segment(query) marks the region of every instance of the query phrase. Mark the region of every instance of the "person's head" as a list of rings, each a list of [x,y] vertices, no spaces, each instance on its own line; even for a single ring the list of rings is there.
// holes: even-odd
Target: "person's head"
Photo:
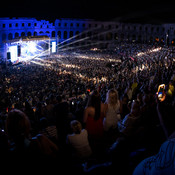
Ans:
[[[131,105],[131,113],[133,114],[137,114],[135,115],[139,114],[140,110],[140,105],[138,101],[137,100],[133,100],[132,104]]]
[[[82,129],[82,127],[81,123],[77,120],[72,120],[70,124],[72,131],[76,134],[80,134]]]
[[[46,117],[42,117],[41,119],[40,117],[39,123],[40,129],[43,129],[47,127],[48,125],[48,121]]]
[[[60,103],[62,100],[62,96],[61,95],[57,95],[57,97],[56,98],[58,103]]]
[[[123,104],[128,104],[129,99],[127,94],[125,93],[124,93],[121,98]]]
[[[118,93],[116,89],[109,89],[106,95],[106,103],[113,105],[115,105],[118,101]]]
[[[8,135],[9,138],[15,141],[16,141],[22,138],[29,138],[30,133],[30,129],[31,125],[30,126],[30,121],[26,115],[25,113],[20,110],[16,109],[12,109],[14,110],[11,110],[8,114],[6,121],[6,131]]]
[[[149,104],[150,100],[150,98],[149,94],[144,94],[142,98],[143,103],[145,104]]]
[[[28,100],[26,100],[25,103],[25,108],[27,109],[31,109],[31,106]]]
[[[87,106],[87,107],[91,107],[95,108],[95,114],[94,119],[96,120],[100,117],[101,107],[101,98],[99,92],[96,90],[95,89],[92,93],[92,95],[91,93],[88,99]]]
[[[100,96],[99,92],[95,90],[95,91],[92,92],[92,95],[91,93],[88,99],[87,106],[95,107],[97,105],[95,104],[100,104],[101,102]]]

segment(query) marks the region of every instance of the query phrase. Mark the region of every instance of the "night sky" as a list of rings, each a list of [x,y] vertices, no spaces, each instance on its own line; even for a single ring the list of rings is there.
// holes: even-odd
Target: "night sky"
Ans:
[[[108,20],[115,20],[129,22],[137,22],[146,23],[148,22],[153,23],[157,23],[168,22],[175,23],[175,2],[162,1],[158,2],[140,1],[108,0],[61,0],[63,1],[57,0],[45,0],[41,1],[33,0],[24,1],[14,0],[15,1],[2,2],[1,8],[5,9],[7,10],[0,11],[0,17],[33,17],[39,19],[44,19],[52,21],[56,19],[63,18],[73,18],[103,20],[101,21]]]

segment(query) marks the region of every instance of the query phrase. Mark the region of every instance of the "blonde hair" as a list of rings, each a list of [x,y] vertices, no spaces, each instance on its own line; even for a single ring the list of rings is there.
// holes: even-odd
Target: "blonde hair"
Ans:
[[[115,89],[109,89],[106,96],[106,103],[113,105],[117,104],[118,100],[118,91]]]
[[[73,132],[76,134],[80,134],[82,129],[82,127],[81,123],[77,120],[72,120],[70,124]]]

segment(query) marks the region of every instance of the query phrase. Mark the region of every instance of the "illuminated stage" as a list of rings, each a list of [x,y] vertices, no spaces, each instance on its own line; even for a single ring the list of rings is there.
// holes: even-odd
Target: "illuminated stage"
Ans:
[[[9,41],[11,42],[6,42],[6,47],[7,61],[11,61],[12,64],[15,64],[21,62],[25,62],[33,59],[36,58],[44,57],[57,52],[57,43],[56,39],[50,38],[46,36],[38,37],[28,37]]]

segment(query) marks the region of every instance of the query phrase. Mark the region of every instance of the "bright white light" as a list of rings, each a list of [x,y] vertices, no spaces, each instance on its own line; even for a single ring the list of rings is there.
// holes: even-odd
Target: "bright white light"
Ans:
[[[55,53],[56,51],[56,42],[52,42],[52,53]]]
[[[20,61],[28,61],[36,57],[43,56],[45,56],[49,54],[48,48],[47,47],[47,43],[44,41],[31,41],[27,42],[22,42],[21,45],[21,54]]]
[[[29,52],[33,53],[37,51],[36,46],[37,46],[35,42],[31,42],[27,44],[29,45],[28,46]]]
[[[13,63],[17,61],[18,59],[17,55],[18,57],[17,52],[17,45],[13,45],[15,46],[10,46],[9,49],[9,51],[11,55],[11,62]]]
[[[153,52],[157,52],[161,50],[162,48],[160,46],[159,48],[148,50],[145,52],[140,52],[135,56],[142,56]]]

